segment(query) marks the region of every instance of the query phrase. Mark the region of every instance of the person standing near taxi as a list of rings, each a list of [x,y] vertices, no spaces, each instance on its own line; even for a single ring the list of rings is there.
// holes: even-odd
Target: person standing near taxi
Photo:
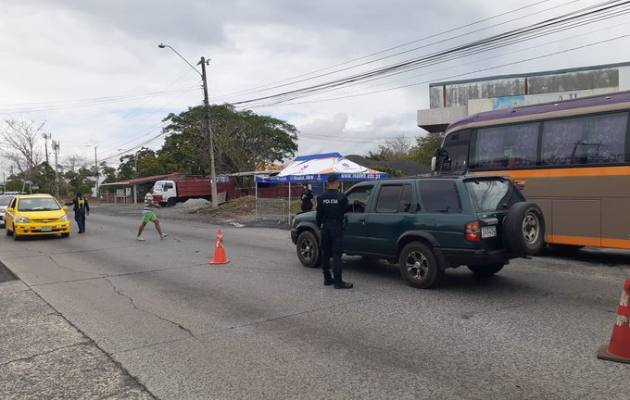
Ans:
[[[340,184],[338,176],[334,174],[328,177],[327,191],[317,198],[316,218],[316,222],[321,231],[321,243],[322,253],[321,262],[324,279],[324,285],[328,286],[333,285],[337,289],[349,289],[353,287],[353,283],[344,282],[342,278],[342,263],[341,258],[342,254],[343,234],[345,218],[345,214],[348,209],[348,200],[345,194],[339,190]],[[333,258],[332,276],[331,274],[330,259]]]
[[[153,195],[153,188],[145,196],[144,200],[143,215],[141,225],[140,225],[136,239],[138,241],[146,241],[142,236],[143,231],[146,225],[150,222],[154,223],[156,229],[160,236],[160,239],[164,239],[169,235],[162,232],[160,222],[157,217],[154,211],[154,208],[160,208],[160,205],[154,202]]]
[[[71,202],[64,204],[69,206],[72,205],[74,213],[74,218],[77,223],[79,228],[78,233],[81,234],[85,232],[85,227],[86,215],[89,215],[90,210],[88,201],[83,196],[81,192],[77,192],[74,198]]]

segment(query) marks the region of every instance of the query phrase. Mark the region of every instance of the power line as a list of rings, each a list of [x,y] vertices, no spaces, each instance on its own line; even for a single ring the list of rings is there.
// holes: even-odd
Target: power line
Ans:
[[[354,58],[328,67],[322,68],[276,81],[263,85],[235,92],[219,95],[227,98],[239,95],[247,94],[261,91],[258,89],[272,90],[270,89],[279,87],[273,85],[312,75],[335,68],[350,64],[354,62],[363,60],[411,45],[464,29],[485,22],[530,8],[553,0],[543,0],[520,7],[489,17],[478,20],[471,23],[456,27],[443,31],[397,45],[363,56]],[[546,9],[533,14],[526,15],[520,18],[525,18],[534,15],[580,1],[582,0],[572,0],[551,8]],[[515,20],[510,20],[499,24],[493,25],[479,29],[479,30],[466,33],[467,34],[492,28]],[[355,68],[365,64],[361,64],[350,68]],[[335,71],[332,73],[336,73],[347,69]],[[314,79],[318,77],[313,77],[309,79]],[[446,40],[454,39],[452,37]],[[399,54],[389,56],[392,57]]]
[[[495,50],[508,45],[521,42],[520,40],[498,45],[490,46],[477,50],[447,57],[421,64],[409,69],[381,75],[355,82],[350,83],[341,88],[334,87],[318,91],[314,94],[326,93],[348,88],[366,83],[389,78],[416,70],[421,69],[475,55],[485,52]],[[559,28],[549,32],[538,33],[527,38],[527,41],[563,31],[572,29],[590,24],[601,20],[606,16],[600,16],[596,19],[590,21],[578,23]],[[624,23],[612,26],[608,26],[602,29],[592,30],[587,33],[565,37],[561,39],[542,43],[528,48],[520,49],[516,52],[520,52],[573,38],[592,34],[603,30],[607,30],[621,26],[627,25],[628,21]],[[298,95],[292,98],[281,99],[275,102],[263,104],[263,106],[285,103],[293,100],[312,96],[312,94]],[[609,18],[615,18],[630,14],[630,9],[629,9]],[[403,80],[408,80],[413,77],[408,77]],[[374,86],[384,86],[386,83]],[[305,103],[293,103],[292,104],[303,104]],[[511,52],[504,55],[516,53]],[[443,67],[440,71],[444,71]],[[449,67],[448,70],[454,67]],[[419,75],[413,76],[418,77]]]
[[[141,94],[125,96],[114,96],[84,99],[39,103],[29,103],[34,105],[30,107],[20,108],[10,106],[14,108],[4,108],[0,105],[0,115],[23,113],[27,113],[47,111],[54,111],[73,108],[81,108],[99,106],[106,104],[111,104],[127,102],[154,96],[172,93],[181,93],[199,89],[198,86],[172,90],[168,90],[149,92]],[[50,103],[50,107],[45,105]]]
[[[627,12],[627,10],[617,10],[622,6],[627,5],[630,1],[618,2],[607,2],[533,24],[454,47],[427,55],[406,60],[392,65],[343,78],[302,88],[233,103],[237,105],[251,104],[266,100],[276,99],[281,101],[291,96],[299,96],[313,93],[330,88],[340,88],[347,84],[390,73],[408,70],[432,62],[456,55],[461,55],[482,49],[487,50],[488,46],[503,46],[517,42],[528,35],[534,35],[553,28],[558,28],[582,22],[592,21],[598,21],[602,18],[610,18],[614,13]]]
[[[571,48],[542,55],[528,58],[508,63],[493,66],[459,74],[449,76],[435,79],[439,81],[449,80],[491,70],[519,64],[570,52],[607,43],[625,38],[630,37],[630,33],[607,39],[578,46]],[[324,101],[332,101],[381,93],[407,88],[429,83],[436,80],[434,80],[429,80],[395,87],[386,89],[336,97],[296,103],[290,103],[287,105],[318,103]]]

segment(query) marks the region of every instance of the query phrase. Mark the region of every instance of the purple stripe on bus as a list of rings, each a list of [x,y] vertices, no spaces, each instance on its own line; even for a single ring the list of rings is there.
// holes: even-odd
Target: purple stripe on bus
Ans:
[[[550,112],[605,105],[630,102],[630,91],[598,96],[588,97],[572,100],[549,103],[497,110],[476,114],[465,118],[451,124],[447,130],[449,131],[458,126],[475,122],[503,119],[512,117],[539,114]]]

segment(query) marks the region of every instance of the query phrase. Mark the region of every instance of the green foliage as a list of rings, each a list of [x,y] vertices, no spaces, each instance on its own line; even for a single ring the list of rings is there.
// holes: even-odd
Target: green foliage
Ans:
[[[101,162],[100,165],[101,176],[102,175],[106,177],[102,183],[108,183],[115,182],[117,179],[117,173],[115,168],[111,167],[108,166],[106,162]]]
[[[409,159],[417,162],[422,165],[429,166],[432,158],[434,156],[435,152],[440,146],[444,137],[444,135],[440,133],[427,133],[426,135],[418,136],[416,140],[416,145],[411,148],[407,157]]]
[[[379,166],[379,170],[388,174],[393,178],[396,177],[402,177],[405,175],[403,171],[385,166]]]
[[[69,171],[64,174],[64,177],[68,185],[69,192],[73,194],[78,193],[90,193],[95,184],[94,179],[94,173],[89,169],[85,167],[81,167],[76,171]]]
[[[214,135],[215,161],[217,173],[225,173],[241,171],[254,170],[257,163],[279,161],[294,155],[297,150],[297,129],[289,123],[272,117],[259,115],[249,111],[238,111],[228,104],[210,106],[210,115],[211,127]],[[168,134],[164,146],[158,153],[159,164],[169,166],[171,170],[191,174],[207,175],[209,171],[209,160],[208,141],[203,131],[204,109],[201,105],[179,114],[171,114],[164,120],[169,123],[164,130]]]

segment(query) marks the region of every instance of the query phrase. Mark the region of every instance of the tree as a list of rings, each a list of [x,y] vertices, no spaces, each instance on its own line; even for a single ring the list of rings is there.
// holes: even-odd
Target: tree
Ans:
[[[388,140],[383,144],[379,145],[376,153],[370,152],[368,155],[369,158],[379,161],[384,161],[401,160],[407,158],[409,152],[411,148],[411,140],[405,136],[399,136]]]
[[[102,172],[102,173],[105,177],[104,181],[101,183],[108,183],[115,182],[117,179],[117,172],[115,168],[108,166],[107,162],[103,161],[100,164],[100,168]]]
[[[64,176],[68,183],[70,192],[75,193],[90,193],[95,184],[93,171],[84,166],[75,171],[67,171]]]
[[[160,160],[154,150],[143,147],[134,154],[127,155],[120,157],[120,164],[118,168],[118,174],[117,179],[122,180],[126,180],[141,176],[159,175],[171,172],[168,165]]]
[[[41,160],[41,150],[39,147],[39,142],[42,137],[42,128],[46,122],[38,123],[33,121],[19,120],[5,120],[5,126],[0,131],[0,153],[6,158],[16,165],[20,173],[27,179],[31,180],[33,173],[33,168],[39,164]]]
[[[442,133],[436,133],[430,132],[423,136],[418,136],[416,139],[416,145],[412,147],[409,153],[409,159],[417,162],[422,165],[429,166],[432,158],[435,154],[435,152],[440,146],[444,137]]]
[[[87,163],[87,159],[80,155],[75,154],[70,156],[66,158],[63,164],[63,165],[66,169],[70,171],[75,172],[77,168],[86,166],[88,162]]]
[[[281,161],[294,155],[297,150],[297,129],[289,123],[272,117],[259,115],[249,111],[238,111],[230,105],[211,105],[210,110],[211,125],[214,135],[216,169],[218,173],[223,173],[254,170],[257,163]],[[201,129],[204,110],[203,106],[197,106],[177,115],[171,114],[164,119],[169,123],[163,130],[168,134],[163,147],[158,153],[159,163],[171,172],[176,171],[192,174],[207,175],[209,171],[209,158],[207,138]]]

